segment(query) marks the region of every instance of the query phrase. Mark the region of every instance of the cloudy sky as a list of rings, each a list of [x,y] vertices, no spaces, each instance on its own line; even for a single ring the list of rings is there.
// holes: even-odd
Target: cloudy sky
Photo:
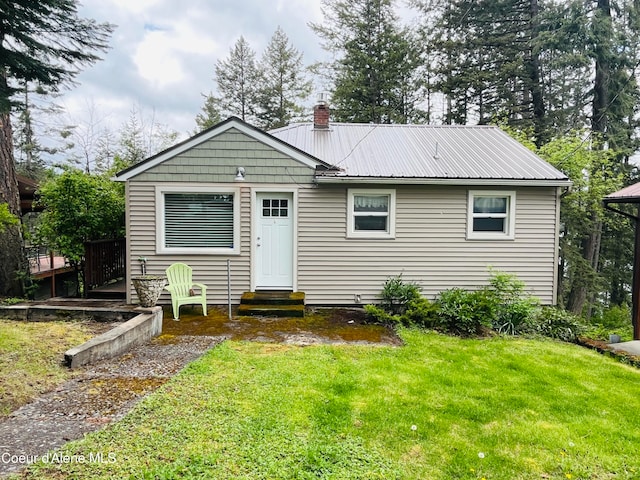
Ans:
[[[321,21],[320,0],[83,0],[79,9],[81,16],[117,25],[111,40],[111,48],[98,63],[82,72],[77,79],[79,85],[64,94],[60,102],[74,121],[87,118],[90,112],[113,130],[118,130],[127,119],[132,108],[137,108],[143,115],[167,126],[184,136],[195,128],[194,118],[203,105],[202,93],[208,93],[216,88],[213,78],[216,61],[227,57],[232,46],[242,34],[259,57],[277,27],[281,26],[294,46],[304,55],[304,63],[308,65],[322,58],[324,54],[315,35],[308,26],[309,22]]]

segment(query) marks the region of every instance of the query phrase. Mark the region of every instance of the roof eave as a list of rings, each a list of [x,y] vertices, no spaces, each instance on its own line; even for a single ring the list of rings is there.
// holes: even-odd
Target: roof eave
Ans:
[[[412,177],[367,177],[316,175],[315,179],[317,183],[328,184],[396,184],[419,185],[451,185],[458,186],[462,185],[467,186],[493,186],[497,185],[512,186],[538,186],[569,187],[573,183],[568,179],[512,179],[490,178],[434,178]]]
[[[640,196],[626,196],[618,197],[612,196],[608,196],[603,199],[603,203],[606,205],[607,204],[618,203],[640,203]]]
[[[135,165],[115,174],[112,180],[124,182],[152,168],[161,163],[229,130],[234,128],[254,139],[283,153],[311,168],[323,167],[330,169],[331,165],[277,138],[266,132],[243,121],[236,117],[231,117],[216,125],[161,152]]]

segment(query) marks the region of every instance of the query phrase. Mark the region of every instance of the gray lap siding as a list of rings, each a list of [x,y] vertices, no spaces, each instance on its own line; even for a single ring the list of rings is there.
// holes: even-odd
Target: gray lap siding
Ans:
[[[328,305],[353,305],[355,295],[359,295],[363,303],[375,302],[386,277],[401,274],[405,280],[419,282],[427,298],[432,298],[445,289],[456,287],[472,289],[487,282],[490,267],[515,274],[526,283],[529,290],[545,304],[555,304],[555,289],[557,246],[557,192],[555,187],[527,187],[502,189],[516,192],[515,240],[487,241],[466,239],[468,187],[459,186],[380,186],[396,190],[396,230],[394,239],[369,239],[347,238],[347,186],[316,185],[300,182],[281,185],[298,190],[297,228],[297,289],[307,293],[307,304]],[[146,181],[129,181],[127,187],[129,209],[127,217],[130,274],[138,274],[140,270],[139,256],[147,258],[147,274],[161,274],[171,263],[180,261],[190,264],[194,270],[194,280],[209,285],[209,304],[225,304],[227,299],[227,259],[231,260],[232,302],[238,304],[242,293],[251,289],[251,192],[267,185],[253,183],[225,185],[240,188],[240,250],[238,255],[177,254],[156,254],[156,185],[177,185],[172,182],[152,182],[150,177]],[[170,298],[165,292],[159,302],[168,303]],[[135,292],[130,290],[129,299],[135,299]],[[226,184],[210,184],[212,189]],[[502,190],[494,186],[490,190]]]
[[[396,188],[396,233],[394,239],[362,239],[346,238],[347,209],[346,204],[347,188],[323,186],[313,190],[302,190],[300,194],[298,269],[298,287],[307,293],[307,302],[314,304],[352,304],[356,295],[360,295],[363,303],[374,302],[386,277],[401,274],[405,280],[418,282],[427,297],[432,298],[445,289],[456,287],[472,289],[488,282],[490,267],[515,274],[526,283],[530,292],[547,304],[555,303],[555,288],[557,245],[556,225],[557,197],[555,188],[516,188],[516,223],[514,240],[487,241],[466,239],[468,187],[405,186]]]

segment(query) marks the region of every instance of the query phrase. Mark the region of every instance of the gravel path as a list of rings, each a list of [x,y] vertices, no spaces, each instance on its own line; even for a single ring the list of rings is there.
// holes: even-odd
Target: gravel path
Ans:
[[[185,366],[222,341],[225,337],[205,336],[177,336],[169,342],[162,341],[162,337],[153,340],[147,344],[135,347],[122,356],[94,365],[83,367],[80,375],[15,411],[8,417],[0,419],[0,476],[17,472],[34,458],[108,424],[119,420],[143,397],[157,388]]]

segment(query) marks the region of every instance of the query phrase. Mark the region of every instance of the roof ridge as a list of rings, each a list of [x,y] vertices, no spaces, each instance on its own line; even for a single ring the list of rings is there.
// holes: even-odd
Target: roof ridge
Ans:
[[[378,128],[382,127],[389,128],[433,128],[456,129],[499,129],[499,127],[495,125],[444,125],[422,124],[387,124],[365,123],[337,122],[330,122],[329,127],[334,126],[349,126],[372,127]],[[276,132],[285,130],[296,127],[313,126],[313,122],[296,122],[280,128],[268,131],[271,132]]]

